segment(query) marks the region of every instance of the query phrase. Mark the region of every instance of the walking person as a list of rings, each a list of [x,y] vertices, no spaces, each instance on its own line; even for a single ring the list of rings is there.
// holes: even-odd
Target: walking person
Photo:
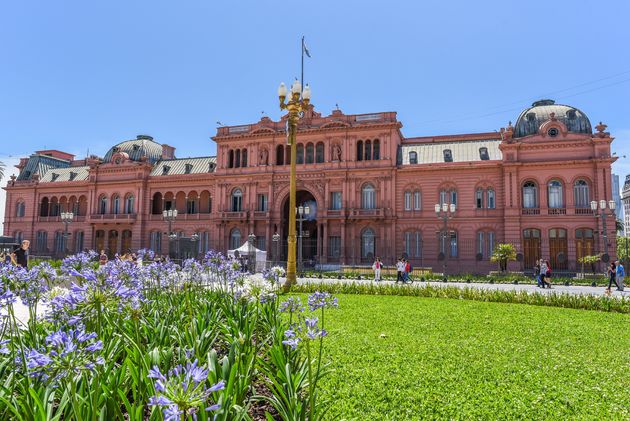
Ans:
[[[544,276],[546,286],[550,289],[552,288],[550,280],[552,276],[552,271],[549,260],[545,260],[546,269],[545,274],[545,278]]]
[[[397,272],[397,276],[396,283],[400,282],[398,281],[404,282],[403,277],[404,266],[402,258],[399,258],[396,264]]]
[[[374,280],[377,282],[382,280],[381,278],[381,274],[382,264],[380,258],[381,257],[376,257],[376,259],[372,266],[372,268],[374,271]]]
[[[411,281],[411,277],[412,267],[410,262],[409,261],[405,261],[405,282],[409,282]]]
[[[546,284],[545,278],[547,271],[547,267],[546,262],[542,259],[540,259],[540,268],[539,281],[542,288],[544,288]]]
[[[20,266],[27,269],[28,265],[29,254],[28,250],[30,246],[30,240],[23,240],[20,247],[14,250],[12,254],[12,260],[16,266]]]
[[[534,267],[534,277],[537,283],[537,287],[542,287],[543,285],[540,278],[541,269],[541,265],[539,260],[536,260]]]
[[[614,262],[611,262],[607,272],[608,274],[609,280],[609,284],[605,292],[606,296],[611,294],[611,286],[616,283],[616,267]]]
[[[624,285],[625,271],[624,267],[618,259],[616,262],[616,276],[617,290],[620,291],[624,291]]]

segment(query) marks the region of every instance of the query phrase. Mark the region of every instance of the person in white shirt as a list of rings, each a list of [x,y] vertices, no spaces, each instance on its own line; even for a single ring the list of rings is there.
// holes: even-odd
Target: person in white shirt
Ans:
[[[374,280],[377,281],[381,281],[381,274],[382,264],[380,260],[380,257],[376,257],[376,259],[372,266],[372,268],[374,271]]]

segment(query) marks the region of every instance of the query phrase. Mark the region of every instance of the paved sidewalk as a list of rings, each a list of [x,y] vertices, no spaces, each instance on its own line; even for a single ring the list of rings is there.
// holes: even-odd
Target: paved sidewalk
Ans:
[[[509,291],[525,291],[529,293],[536,293],[549,294],[553,293],[560,294],[564,294],[603,296],[605,292],[605,287],[601,286],[596,287],[588,286],[576,286],[552,285],[551,289],[547,288],[543,289],[531,284],[509,284],[472,283],[449,281],[448,283],[438,282],[425,282],[415,281],[408,287],[421,287],[427,285],[435,287],[451,287]],[[298,284],[311,283],[336,283],[343,282],[347,283],[389,285],[396,285],[395,281],[385,281],[375,282],[372,280],[331,279],[307,278],[298,278]],[[625,297],[630,298],[630,287],[626,286],[625,291],[617,291],[613,288],[611,295],[615,297]]]

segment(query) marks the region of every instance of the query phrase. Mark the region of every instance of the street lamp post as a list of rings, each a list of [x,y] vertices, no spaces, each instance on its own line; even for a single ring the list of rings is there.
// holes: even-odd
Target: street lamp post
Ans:
[[[609,260],[608,247],[608,236],[606,222],[606,217],[609,216],[606,211],[610,210],[612,216],[614,217],[615,204],[614,200],[607,201],[602,199],[599,202],[594,200],[590,202],[591,210],[593,211],[595,218],[601,218],[602,224],[602,235],[604,246],[604,255],[606,256],[606,260]]]
[[[290,173],[289,223],[288,240],[288,252],[287,261],[286,282],[283,288],[287,289],[296,282],[296,216],[294,210],[296,206],[296,160],[297,154],[296,135],[298,124],[301,114],[307,110],[310,102],[311,92],[308,83],[303,90],[300,82],[296,80],[291,87],[291,94],[289,102],[285,102],[287,95],[287,89],[283,82],[278,89],[278,93],[281,110],[288,110],[287,127],[287,141],[291,148]]]
[[[444,225],[442,233],[440,234],[440,238],[444,247],[443,271],[444,279],[446,279],[447,275],[447,266],[449,251],[450,244],[446,244],[449,238],[448,224],[448,220],[453,219],[456,209],[456,205],[453,203],[450,204],[445,203],[441,204],[435,204],[435,211],[438,218],[443,220]]]
[[[298,238],[299,242],[298,247],[298,252],[299,272],[302,273],[303,271],[303,222],[308,218],[306,218],[310,213],[310,208],[307,206],[299,206],[297,209],[299,225],[299,233]]]
[[[274,265],[278,263],[277,262],[279,259],[279,244],[281,236],[277,233],[275,233],[272,237],[272,241],[274,242],[275,246],[274,261]]]
[[[250,233],[248,237],[248,249],[249,269],[250,273],[254,273],[255,271],[255,261],[256,263],[255,256],[255,244],[256,236],[252,233]]]
[[[74,217],[74,213],[72,212],[62,212],[61,215],[61,220],[64,224],[63,245],[63,250],[65,255],[69,254],[68,253],[67,240],[68,242],[69,233],[68,228],[69,224],[73,222]]]
[[[177,234],[172,231],[172,224],[177,218],[178,211],[176,210],[163,210],[163,218],[168,224],[168,233],[167,233],[169,241],[169,255],[171,247],[170,244],[177,238]],[[178,257],[178,247],[176,243],[175,259],[179,258]]]

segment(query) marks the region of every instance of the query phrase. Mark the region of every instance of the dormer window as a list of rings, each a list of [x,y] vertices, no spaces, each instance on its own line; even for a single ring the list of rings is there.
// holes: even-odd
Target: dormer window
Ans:
[[[51,181],[53,181],[53,182],[57,180],[59,176],[60,175],[56,173],[52,173],[52,177]]]
[[[536,114],[533,112],[531,112],[526,115],[527,120],[531,122],[535,121],[536,117]]]
[[[24,172],[24,176],[25,178],[29,178],[31,175],[31,171],[29,170],[25,170]]]
[[[409,163],[412,164],[417,164],[418,162],[417,153],[418,152],[413,151],[409,152]]]
[[[135,143],[132,147],[132,148],[134,151],[138,151],[140,149],[140,145],[136,144]]]
[[[480,159],[483,160],[489,160],[489,155],[487,147],[482,147],[480,148],[479,149]]]
[[[444,158],[444,162],[453,162],[453,160],[452,151],[449,149],[445,149],[443,152]]]
[[[186,164],[185,165],[185,174],[190,174],[192,170],[193,166],[192,164],[188,163]]]
[[[214,168],[215,168],[215,164],[213,163],[209,163],[209,170],[207,171],[212,172],[213,172]]]
[[[69,175],[69,181],[73,181],[76,177],[79,174],[75,172],[70,172]]]
[[[164,165],[163,168],[162,175],[168,175],[169,171],[170,171],[171,167],[167,165]]]
[[[574,110],[571,110],[567,111],[566,115],[569,120],[573,120],[576,119],[576,111]]]

